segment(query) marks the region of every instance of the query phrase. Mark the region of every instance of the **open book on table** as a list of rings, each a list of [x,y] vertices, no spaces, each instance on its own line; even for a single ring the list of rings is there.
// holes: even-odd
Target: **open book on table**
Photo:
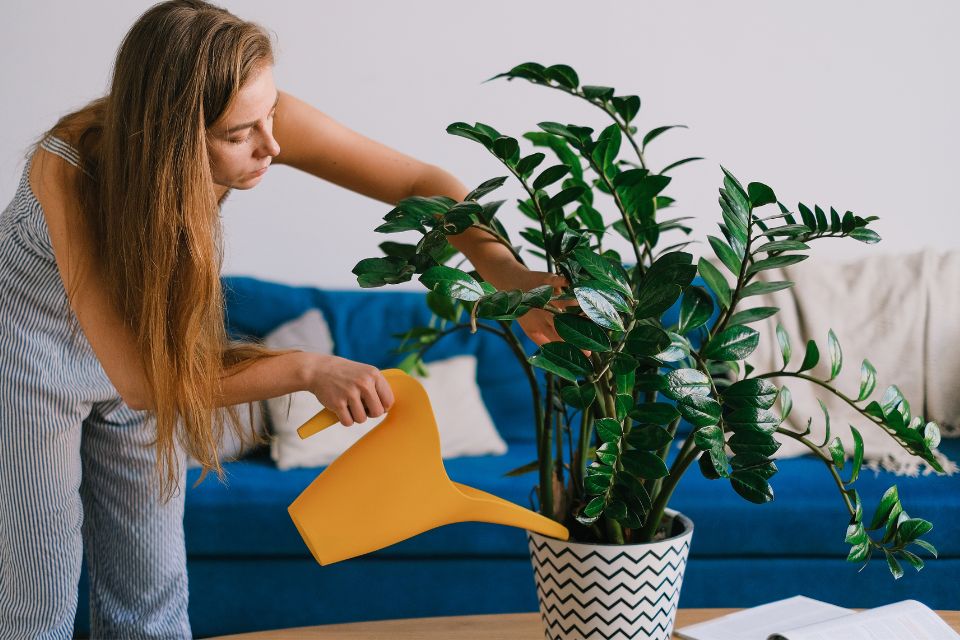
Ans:
[[[705,622],[687,626],[674,632],[677,637],[687,640],[834,640],[838,638],[849,640],[960,640],[960,636],[955,632],[933,611],[918,601],[906,600],[859,612],[798,595],[730,614]]]

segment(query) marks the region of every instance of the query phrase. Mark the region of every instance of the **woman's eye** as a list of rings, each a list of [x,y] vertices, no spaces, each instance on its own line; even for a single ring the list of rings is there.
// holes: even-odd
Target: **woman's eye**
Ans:
[[[249,136],[241,139],[231,139],[228,141],[234,144],[242,144],[246,142],[250,139]]]

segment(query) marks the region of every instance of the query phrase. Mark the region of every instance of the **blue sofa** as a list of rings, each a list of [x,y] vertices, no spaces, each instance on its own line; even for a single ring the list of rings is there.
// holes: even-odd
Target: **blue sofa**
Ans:
[[[274,628],[391,618],[535,611],[537,604],[524,531],[480,522],[445,526],[367,556],[324,567],[314,561],[287,514],[286,508],[318,473],[319,469],[276,470],[266,449],[228,465],[228,484],[211,477],[187,492],[185,522],[191,593],[190,616],[197,637]],[[829,474],[812,455],[778,462],[780,471],[772,480],[776,500],[760,506],[742,500],[725,481],[709,481],[692,467],[681,482],[670,505],[694,519],[695,531],[681,597],[681,607],[743,607],[800,594],[850,607],[871,607],[911,597],[935,608],[960,609],[960,476],[909,478],[865,471],[857,484],[869,515],[886,487],[896,482],[906,510],[936,523],[928,537],[942,555],[918,573],[909,568],[902,580],[894,581],[882,559],[875,559],[859,574],[858,565],[845,562],[847,513]],[[428,321],[430,315],[421,292],[389,290],[335,291],[289,286],[243,277],[225,277],[229,325],[233,335],[261,336],[310,308],[319,308],[327,319],[339,355],[385,368],[395,365],[400,356],[391,353],[398,343],[391,335]],[[450,477],[528,507],[536,474],[507,478],[504,473],[535,459],[529,390],[515,357],[498,337],[483,331],[471,336],[466,330],[449,336],[428,353],[427,362],[465,352],[478,357],[478,382],[491,415],[510,449],[505,455],[450,460],[445,463]],[[82,636],[88,628],[85,588],[82,583],[76,631]],[[960,440],[945,440],[941,448],[953,459],[960,458]],[[198,470],[190,470],[188,486],[197,479]]]

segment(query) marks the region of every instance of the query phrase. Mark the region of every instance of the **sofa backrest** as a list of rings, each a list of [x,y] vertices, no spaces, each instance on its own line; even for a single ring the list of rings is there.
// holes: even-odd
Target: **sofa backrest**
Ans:
[[[336,355],[382,368],[394,367],[405,355],[392,352],[401,344],[395,336],[417,326],[428,326],[432,315],[425,301],[425,293],[384,289],[348,290],[327,290],[311,287],[289,285],[240,276],[224,276],[222,280],[226,305],[227,329],[231,336],[262,338],[280,325],[301,315],[311,308],[319,309],[330,328]],[[533,410],[529,384],[517,359],[503,338],[482,330],[473,335],[467,328],[445,336],[423,358],[428,362],[462,354],[471,354],[477,357],[478,385],[487,408],[502,437],[509,442],[534,441]],[[516,332],[529,355],[536,348],[517,327]]]
[[[327,290],[304,286],[294,286],[242,276],[224,276],[222,280],[226,304],[227,328],[231,336],[263,338],[276,327],[301,315],[311,308],[319,309],[330,327],[336,355],[382,368],[393,368],[405,355],[393,353],[401,341],[393,336],[415,327],[429,325],[432,315],[425,301],[425,292],[379,289],[351,290]],[[462,354],[471,354],[477,356],[478,382],[484,402],[502,437],[509,442],[530,442],[535,440],[532,402],[529,383],[517,358],[503,338],[482,330],[472,335],[467,328],[445,336],[424,357],[427,362]],[[514,331],[529,356],[537,348],[514,323]],[[662,316],[666,326],[676,323],[679,316],[679,301]],[[691,427],[682,421],[679,433],[686,433]],[[543,386],[543,371],[536,368],[536,375]],[[706,286],[698,277],[693,283],[698,286]],[[699,347],[699,339],[693,338],[694,349]]]

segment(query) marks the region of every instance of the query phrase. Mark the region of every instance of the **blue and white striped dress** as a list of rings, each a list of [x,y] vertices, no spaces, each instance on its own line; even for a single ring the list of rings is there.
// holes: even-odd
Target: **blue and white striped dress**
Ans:
[[[155,450],[147,445],[154,436],[153,422],[146,412],[130,410],[108,378],[71,312],[55,259],[42,207],[31,189],[28,173],[38,150],[30,155],[13,199],[0,216],[0,638],[70,638],[73,634],[82,557],[86,554],[90,580],[91,637],[118,638],[183,638],[192,636],[187,613],[188,589],[183,532],[183,475],[178,495],[164,505],[159,502],[154,470]],[[39,146],[79,168],[79,153],[60,139],[48,136]],[[59,162],[48,155],[44,161]]]

